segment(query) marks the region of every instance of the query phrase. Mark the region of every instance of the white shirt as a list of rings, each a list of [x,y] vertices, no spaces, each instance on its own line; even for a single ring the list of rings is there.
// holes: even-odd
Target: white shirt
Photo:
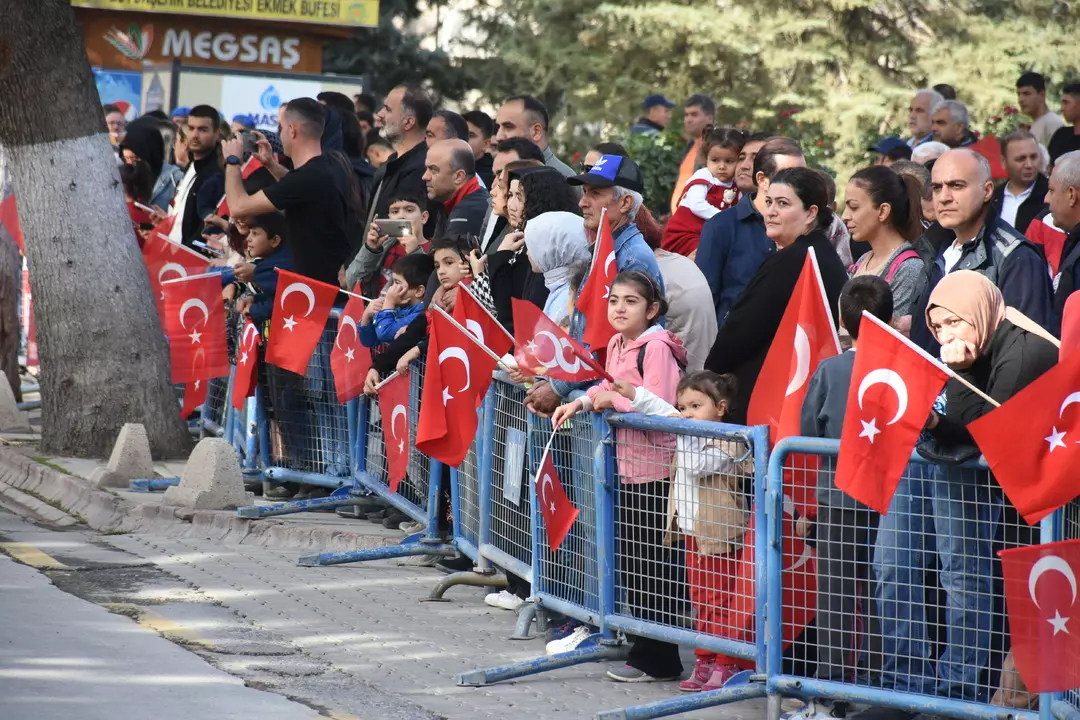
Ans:
[[[193,159],[179,184],[178,184],[175,198],[170,215],[177,216],[169,235],[170,242],[183,243],[183,220],[190,189],[196,177],[195,164]]]
[[[688,189],[680,202],[680,206],[689,208],[694,215],[702,219],[707,220],[721,211],[707,201],[707,194],[710,188],[701,184],[696,184]],[[688,182],[696,180],[705,181],[712,186],[722,186],[726,188],[733,188],[732,183],[723,183],[715,178],[707,168],[702,168],[693,174]]]
[[[1031,126],[1030,131],[1037,141],[1045,147],[1048,147],[1051,138],[1056,130],[1065,126],[1064,120],[1057,114],[1051,111],[1049,111],[1033,122]]]
[[[955,242],[946,248],[943,254],[943,259],[945,267],[945,273],[948,274],[959,261],[961,257],[963,244]]]
[[[1030,186],[1018,195],[1014,195],[1009,188],[1008,183],[1005,185],[1001,213],[1001,218],[1015,228],[1016,222],[1016,217],[1020,206],[1032,193],[1035,185],[1034,181]]]

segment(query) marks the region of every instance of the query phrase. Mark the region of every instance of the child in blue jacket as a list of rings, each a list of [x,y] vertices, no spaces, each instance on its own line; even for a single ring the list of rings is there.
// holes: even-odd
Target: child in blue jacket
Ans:
[[[434,271],[434,261],[430,255],[415,253],[399,257],[392,266],[392,282],[386,294],[368,305],[362,317],[359,332],[360,342],[367,347],[376,347],[390,342],[424,310],[423,301],[428,280]]]
[[[257,323],[263,323],[269,320],[272,312],[278,277],[277,269],[292,270],[290,254],[285,244],[287,227],[284,215],[277,211],[254,216],[248,220],[247,254],[254,267],[250,279],[245,281],[248,292],[237,301],[236,309]],[[235,273],[238,279],[244,281],[242,269],[238,266]]]

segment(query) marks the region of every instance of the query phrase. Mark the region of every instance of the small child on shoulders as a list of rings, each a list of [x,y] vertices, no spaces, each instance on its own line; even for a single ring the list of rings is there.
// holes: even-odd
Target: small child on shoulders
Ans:
[[[704,166],[693,175],[685,186],[676,211],[666,225],[661,246],[664,250],[688,256],[696,251],[704,223],[720,211],[734,207],[742,196],[733,182],[739,155],[746,141],[745,134],[735,129],[710,126],[705,127],[702,138],[701,156]]]

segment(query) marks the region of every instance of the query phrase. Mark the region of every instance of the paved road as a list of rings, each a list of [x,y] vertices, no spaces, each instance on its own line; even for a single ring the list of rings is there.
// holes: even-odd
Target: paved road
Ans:
[[[204,660],[131,621],[56,588],[43,573],[0,555],[0,612],[5,620],[0,625],[0,696],[3,700],[5,720],[115,720],[119,718],[153,718],[163,720],[195,718],[281,720],[310,720],[319,716],[314,710],[278,695],[245,687],[242,681],[207,664]]]

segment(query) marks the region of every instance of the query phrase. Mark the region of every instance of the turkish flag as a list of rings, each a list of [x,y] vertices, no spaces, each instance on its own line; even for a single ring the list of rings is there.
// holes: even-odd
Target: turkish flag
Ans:
[[[197,379],[189,383],[186,383],[184,387],[183,403],[180,413],[181,418],[185,419],[191,415],[194,411],[205,404],[208,396],[208,379]]]
[[[582,340],[591,348],[600,351],[604,350],[615,332],[608,319],[607,312],[610,287],[618,272],[613,237],[606,211],[602,216],[588,277],[580,289],[576,303],[576,307],[585,317],[587,321]]]
[[[169,241],[167,233],[150,232],[141,249],[147,269],[159,316],[164,327],[166,323],[165,319],[164,296],[162,290],[162,281],[179,277],[185,277],[205,272],[208,266],[207,258],[183,246]],[[167,224],[171,225],[172,218],[168,218],[157,227]],[[218,285],[220,295],[220,277]]]
[[[578,516],[579,511],[568,498],[564,490],[550,452],[550,448],[555,435],[554,431],[545,449],[534,482],[537,502],[544,522],[549,548],[556,552]]]
[[[20,254],[25,254],[25,250],[24,239],[17,210],[15,194],[10,195],[0,203],[0,226],[4,227],[14,240],[19,250]]]
[[[1071,352],[1061,361],[1000,406],[966,426],[986,459],[995,478],[1009,499],[1028,523],[1033,524],[1080,494],[1080,486],[1076,482],[1076,469],[1080,456],[1077,443],[1080,439],[1080,353]]]
[[[371,350],[361,344],[358,337],[357,322],[363,315],[365,307],[363,299],[359,297],[351,297],[342,311],[338,323],[338,331],[330,357],[336,392],[339,402],[344,404],[361,394],[366,377],[372,366]]]
[[[948,376],[927,354],[869,313],[864,312],[859,328],[858,341],[835,475],[835,485],[853,498],[884,515],[935,401]]]
[[[183,279],[162,283],[162,290],[165,297],[165,332],[169,339],[172,383],[187,383],[197,379],[205,379],[228,376],[229,372],[225,319],[219,276],[211,276]]]
[[[513,347],[513,339],[506,330],[471,293],[463,283],[459,288],[452,316],[461,325],[481,343],[489,348],[500,357],[510,352]]]
[[[265,358],[267,362],[299,375],[303,375],[325,327],[331,309],[339,291],[338,287],[285,270],[278,270],[278,278]]]
[[[1075,622],[1078,595],[1076,570],[1080,565],[1080,539],[1000,551],[1014,662],[1028,691],[1032,693],[1044,693],[1064,691],[1080,687],[1080,616]]]
[[[800,414],[810,379],[822,360],[839,354],[840,348],[814,251],[811,247],[807,253],[803,268],[763,364],[748,405],[748,420],[750,425],[769,424],[773,444],[784,438],[800,435]]]
[[[522,373],[528,376],[544,375],[553,378],[574,382],[591,380],[599,378],[611,379],[591,354],[544,314],[541,309],[529,302],[513,298],[511,302],[513,311],[516,349],[514,357]]]
[[[410,433],[408,410],[410,399],[410,381],[408,375],[399,375],[383,384],[378,391],[378,399],[380,414],[383,420],[382,426],[388,472],[388,485],[391,493],[396,493],[400,481],[406,477],[409,459]]]
[[[246,180],[256,171],[264,166],[255,155],[251,155],[241,168],[242,178]],[[217,206],[216,213],[219,217],[228,217],[231,215],[225,194]]]
[[[449,466],[456,467],[462,462],[476,436],[478,424],[476,399],[478,383],[488,384],[495,369],[495,361],[478,347],[442,313],[430,312],[428,347],[416,440],[417,449]]]
[[[240,341],[231,397],[231,405],[238,410],[242,410],[246,398],[254,395],[257,383],[258,369],[258,347],[261,338],[257,329],[250,319],[246,319]]]

